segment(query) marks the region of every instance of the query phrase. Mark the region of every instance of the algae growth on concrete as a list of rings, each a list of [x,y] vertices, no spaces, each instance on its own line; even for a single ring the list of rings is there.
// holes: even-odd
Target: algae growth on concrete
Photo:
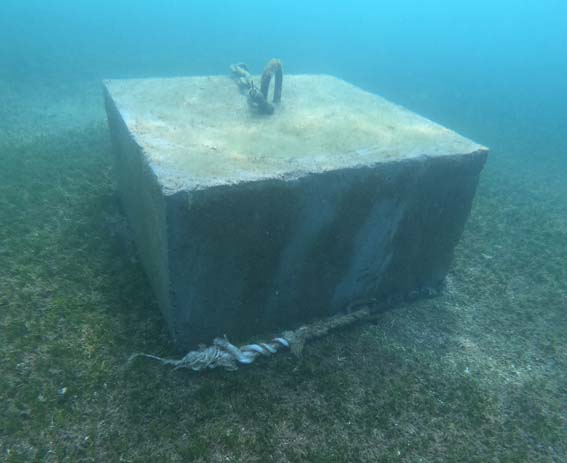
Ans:
[[[248,111],[246,100],[229,77],[213,76],[159,79],[106,80],[105,86],[129,130],[144,152],[163,185],[172,190],[198,186],[207,186],[312,172],[320,172],[389,160],[399,160],[425,155],[438,156],[471,153],[483,147],[429,120],[388,101],[377,95],[366,92],[344,81],[327,75],[286,76],[283,100],[272,117],[259,116]]]

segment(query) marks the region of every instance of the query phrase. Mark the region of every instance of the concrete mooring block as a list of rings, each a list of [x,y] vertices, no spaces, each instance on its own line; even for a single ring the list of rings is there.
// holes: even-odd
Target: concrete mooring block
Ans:
[[[226,76],[104,81],[106,105],[115,154],[115,166],[119,192],[144,266],[170,330],[179,348],[185,351],[224,333],[235,342],[256,334],[290,328],[296,323],[340,313],[352,301],[373,298],[384,303],[437,290],[448,272],[454,247],[461,235],[487,154],[487,149],[431,121],[336,78],[322,75],[285,76],[282,102],[271,117],[253,114],[233,81]]]

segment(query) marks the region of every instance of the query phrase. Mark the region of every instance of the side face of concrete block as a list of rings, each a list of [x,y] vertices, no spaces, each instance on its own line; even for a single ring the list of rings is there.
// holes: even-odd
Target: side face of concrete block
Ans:
[[[289,76],[287,100],[271,118],[259,118],[246,112],[246,102],[229,80],[221,77],[106,82],[106,103],[116,156],[115,161],[119,190],[145,268],[178,348],[185,350],[224,334],[237,341],[255,334],[286,329],[300,322],[336,314],[353,301],[372,298],[383,301],[437,289],[448,272],[454,248],[463,230],[487,153],[485,148],[389,102],[330,77]]]
[[[105,92],[105,102],[109,123],[110,133],[114,151],[114,169],[118,190],[124,210],[133,233],[139,255],[163,314],[171,332],[173,329],[172,319],[169,309],[170,305],[170,288],[167,245],[166,198],[156,176],[139,146],[131,135],[109,94]]]

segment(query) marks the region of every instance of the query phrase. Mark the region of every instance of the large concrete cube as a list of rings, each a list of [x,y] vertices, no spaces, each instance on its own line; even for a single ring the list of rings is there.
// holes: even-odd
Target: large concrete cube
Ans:
[[[271,117],[250,113],[246,100],[227,76],[105,81],[105,92],[108,118],[114,146],[118,187],[144,266],[170,330],[180,349],[188,349],[224,333],[234,340],[291,327],[298,322],[337,314],[353,301],[369,298],[384,301],[422,293],[439,287],[449,269],[453,250],[461,235],[488,150],[483,147],[405,109],[329,75],[285,76],[282,102]]]

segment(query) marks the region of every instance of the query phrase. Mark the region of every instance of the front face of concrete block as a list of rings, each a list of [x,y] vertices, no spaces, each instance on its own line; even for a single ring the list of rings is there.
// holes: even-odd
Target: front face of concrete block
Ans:
[[[486,149],[404,109],[328,76],[293,76],[287,78],[287,99],[271,118],[261,118],[246,112],[246,103],[231,81],[222,77],[112,82],[107,84],[107,108],[115,147],[119,189],[145,266],[173,336],[182,350],[223,334],[239,340],[268,330],[286,329],[298,322],[335,314],[357,299],[385,300],[438,287],[448,271],[452,254],[467,218],[486,153]]]
[[[285,328],[298,321],[324,317],[341,311],[354,300],[374,298],[381,300],[430,288],[437,289],[448,271],[453,249],[461,234],[484,159],[484,153],[475,158],[458,157],[435,163],[422,159],[384,165],[380,168],[360,168],[305,177],[291,182],[277,181],[258,182],[189,194],[183,193],[170,198],[168,209],[170,215],[169,252],[172,286],[176,289],[174,300],[176,338],[205,341],[224,332],[240,339],[269,330]]]

